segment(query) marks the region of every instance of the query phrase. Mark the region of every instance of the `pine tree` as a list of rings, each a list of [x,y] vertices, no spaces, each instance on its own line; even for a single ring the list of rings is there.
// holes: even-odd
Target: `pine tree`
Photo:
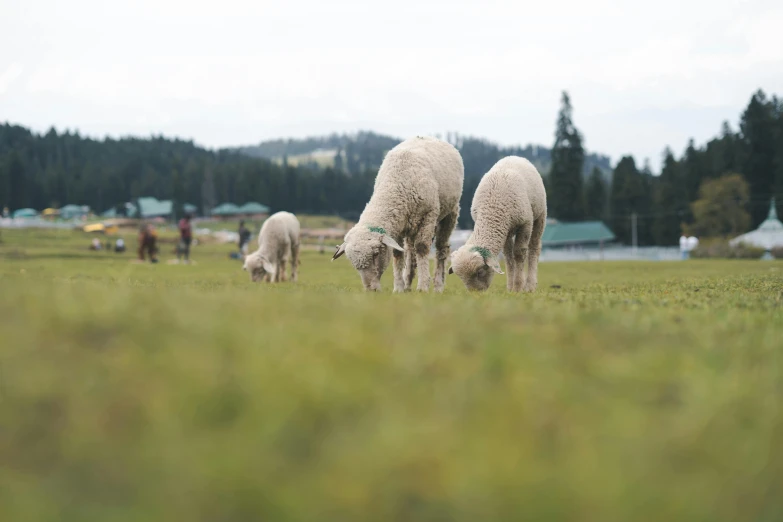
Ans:
[[[584,151],[582,145],[582,137],[572,122],[572,108],[568,94],[563,91],[560,111],[558,117],[555,142],[552,152],[552,162],[549,177],[551,189],[549,197],[549,213],[552,217],[565,221],[577,221],[583,219],[584,215],[583,196],[583,179],[582,174],[584,163]]]
[[[624,156],[618,163],[613,172],[613,176],[610,197],[611,228],[620,242],[630,244],[632,237],[632,215],[638,212],[643,200],[645,188],[641,173],[637,169],[634,159],[630,156]]]
[[[593,169],[587,181],[585,189],[585,218],[593,220],[603,220],[606,214],[607,194],[607,187],[601,170],[596,165]]]
[[[25,170],[18,153],[15,149],[11,152],[8,164],[9,196],[10,204],[9,206],[11,210],[28,207],[27,192],[27,179]]]
[[[214,177],[210,166],[206,166],[204,172],[203,180],[201,188],[202,211],[206,214],[212,210],[217,205],[216,201]]]
[[[694,201],[698,196],[698,191],[702,182],[706,177],[703,166],[703,157],[699,150],[695,147],[694,140],[690,139],[682,161],[682,171],[684,188],[688,201]]]
[[[671,150],[667,148],[664,152],[663,168],[658,180],[655,195],[655,214],[653,229],[655,244],[660,245],[677,245],[679,237],[682,233],[681,224],[687,212],[687,202],[680,165],[674,157]]]
[[[763,91],[759,90],[752,98],[741,119],[741,137],[745,160],[742,171],[743,175],[749,186],[751,225],[756,228],[766,217],[768,208],[764,202],[769,200],[773,192],[775,173],[775,164],[776,148],[775,144],[776,110],[773,102],[768,101]]]

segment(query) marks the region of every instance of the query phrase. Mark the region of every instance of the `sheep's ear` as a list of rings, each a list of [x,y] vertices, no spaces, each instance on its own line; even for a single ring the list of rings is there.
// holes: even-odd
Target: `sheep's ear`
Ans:
[[[341,256],[345,253],[345,243],[342,244],[336,247],[336,251],[333,256],[332,261],[333,261]]]
[[[491,268],[497,273],[500,274],[504,274],[504,273],[501,269],[500,264],[498,258],[494,257],[490,257],[489,259],[485,260],[485,264]]]
[[[389,236],[384,234],[381,239],[382,243],[391,248],[402,252],[404,251],[402,247],[392,238]]]
[[[448,274],[450,275],[454,273],[453,269],[454,268],[450,266],[448,270]]]
[[[275,266],[270,262],[265,259],[262,258],[262,264],[265,271],[270,274],[275,272]]]

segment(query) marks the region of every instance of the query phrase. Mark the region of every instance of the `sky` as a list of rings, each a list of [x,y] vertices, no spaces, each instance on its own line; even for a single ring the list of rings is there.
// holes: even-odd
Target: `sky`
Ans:
[[[584,136],[586,149],[610,155],[614,163],[624,154],[633,154],[639,163],[648,157],[655,169],[667,144],[679,156],[692,136],[700,144],[718,134],[725,119],[736,129],[739,116],[754,91],[783,94],[783,2],[768,0],[661,0],[654,2],[562,0],[558,2],[407,0],[384,2],[344,0],[211,0],[1,0],[0,5],[0,120],[27,126],[38,132],[69,129],[93,137],[161,134],[190,140],[209,148],[253,144],[267,139],[370,130],[400,137],[454,131],[508,145],[533,143],[552,146],[561,91],[568,91],[574,108],[574,123]]]

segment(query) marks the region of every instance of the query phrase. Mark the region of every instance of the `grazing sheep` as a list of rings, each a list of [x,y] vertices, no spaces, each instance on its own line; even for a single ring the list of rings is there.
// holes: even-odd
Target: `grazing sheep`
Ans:
[[[291,279],[297,282],[297,271],[299,263],[300,231],[300,225],[298,220],[292,213],[281,211],[270,216],[263,224],[258,237],[259,249],[245,257],[243,270],[250,272],[252,281],[278,282],[286,280],[285,265],[290,253],[291,273]]]
[[[500,160],[482,178],[475,193],[471,208],[471,214],[475,224],[473,232],[465,244],[451,255],[452,264],[448,272],[457,274],[469,290],[485,290],[490,286],[494,273],[503,274],[498,259],[501,248],[504,254],[508,271],[507,289],[511,291],[535,291],[537,284],[537,267],[541,249],[541,241],[547,217],[546,194],[542,178],[534,166],[525,158],[510,156]],[[527,278],[523,277],[524,263],[528,261]]]
[[[332,259],[336,259],[345,253],[354,267],[360,274],[365,290],[380,291],[380,279],[388,264],[390,250],[394,255],[394,293],[410,290],[417,264],[419,269],[418,291],[428,291],[430,287],[429,252],[435,239],[437,260],[434,288],[436,292],[442,292],[445,284],[445,263],[449,250],[449,238],[456,224],[464,177],[464,169],[461,155],[451,144],[432,137],[417,137],[403,141],[387,153],[376,177],[373,193],[356,225],[346,233],[343,244],[339,245]],[[404,241],[405,249],[400,246]]]

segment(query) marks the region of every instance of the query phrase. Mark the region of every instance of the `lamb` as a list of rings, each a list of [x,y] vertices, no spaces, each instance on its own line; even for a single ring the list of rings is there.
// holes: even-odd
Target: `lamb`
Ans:
[[[434,239],[437,259],[434,287],[436,292],[442,292],[445,285],[445,264],[449,251],[449,238],[456,224],[464,178],[464,166],[459,152],[447,142],[431,137],[417,137],[403,141],[386,154],[376,178],[373,193],[356,225],[346,233],[343,243],[338,246],[332,261],[345,254],[358,272],[367,291],[380,291],[380,279],[389,264],[389,251],[394,254],[394,292],[410,291],[417,265],[419,272],[417,290],[430,291],[429,253]],[[400,246],[404,241],[405,249]]]
[[[509,156],[500,160],[482,178],[476,190],[471,207],[471,215],[475,223],[474,229],[466,243],[452,254],[449,274],[456,273],[469,290],[487,290],[495,273],[503,274],[497,257],[502,249],[508,270],[507,289],[513,292],[534,292],[537,286],[537,269],[541,248],[541,242],[547,218],[546,193],[542,178],[535,167],[525,158]],[[526,278],[522,275],[526,259],[528,263]]]
[[[262,280],[266,282],[278,282],[286,280],[285,265],[290,253],[291,273],[291,279],[297,282],[297,270],[299,265],[300,227],[298,219],[289,212],[281,211],[270,216],[263,224],[258,237],[258,250],[246,256],[244,263],[243,270],[250,272],[251,280],[255,282]]]

